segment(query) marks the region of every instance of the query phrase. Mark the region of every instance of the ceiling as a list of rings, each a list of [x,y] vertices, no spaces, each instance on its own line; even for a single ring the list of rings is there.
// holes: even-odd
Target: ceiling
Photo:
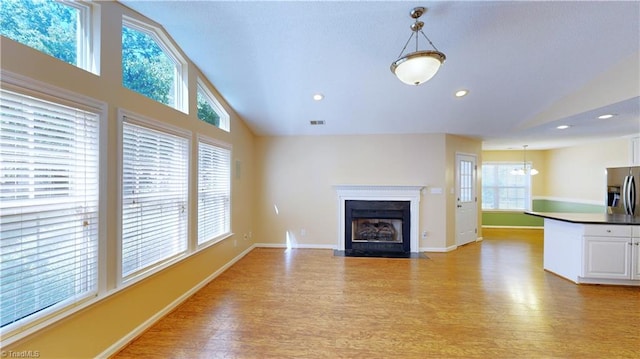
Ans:
[[[419,2],[397,1],[147,1],[127,0],[122,3],[162,25],[188,56],[257,135],[289,136],[318,135],[447,133],[483,139],[483,150],[521,148],[526,144],[532,149],[550,149],[599,140],[640,134],[640,2],[588,1],[555,2],[509,1]],[[425,33],[448,59],[435,77],[420,86],[404,85],[391,72],[389,66],[399,55],[411,32],[409,11],[416,6],[425,6],[429,10],[422,17]],[[468,89],[469,95],[456,99],[454,91]],[[612,119],[601,120],[596,117],[608,113],[616,114]],[[312,95],[322,93],[325,100],[313,101]],[[420,50],[431,49],[421,37]],[[563,131],[555,128],[564,124],[572,126]],[[325,121],[324,125],[310,125],[310,121]]]

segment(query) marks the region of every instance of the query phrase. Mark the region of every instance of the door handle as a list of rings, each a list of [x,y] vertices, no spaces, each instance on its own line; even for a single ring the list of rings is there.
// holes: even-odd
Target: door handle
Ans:
[[[625,176],[625,178],[623,182],[622,197],[623,201],[623,207],[626,215],[627,214],[632,214],[631,212],[630,203],[629,203],[631,199],[630,196],[630,180],[631,180],[630,176]]]
[[[635,211],[636,199],[636,191],[635,180],[634,176],[629,176],[628,183],[627,196],[628,194],[628,210],[629,208],[628,214],[630,215],[634,215]]]

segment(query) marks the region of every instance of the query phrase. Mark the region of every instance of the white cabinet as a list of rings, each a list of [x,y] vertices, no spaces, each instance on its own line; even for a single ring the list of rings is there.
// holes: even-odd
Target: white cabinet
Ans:
[[[583,248],[583,268],[581,277],[589,279],[632,280],[640,280],[640,227],[635,226],[615,225],[584,225]]]
[[[554,214],[553,217],[544,216],[544,242],[543,265],[545,270],[577,283],[623,285],[640,286],[640,227],[636,222],[631,225],[627,224],[598,224],[598,216],[589,217],[585,214]],[[581,218],[590,221],[586,223],[580,222]],[[562,220],[568,217],[572,220]]]
[[[640,280],[640,226],[633,226],[632,229],[632,244],[633,242],[631,253],[631,257],[632,261],[631,266],[632,271],[631,274],[632,279]]]
[[[584,236],[584,268],[583,277],[594,278],[630,279],[631,273],[631,247],[628,243],[630,242],[630,238],[616,237],[596,237]]]

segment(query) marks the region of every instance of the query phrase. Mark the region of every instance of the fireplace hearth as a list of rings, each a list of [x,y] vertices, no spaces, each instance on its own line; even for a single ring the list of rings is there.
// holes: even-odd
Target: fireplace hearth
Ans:
[[[371,256],[408,257],[411,253],[410,239],[411,219],[410,213],[411,207],[411,201],[363,200],[346,200],[345,205],[345,256]]]

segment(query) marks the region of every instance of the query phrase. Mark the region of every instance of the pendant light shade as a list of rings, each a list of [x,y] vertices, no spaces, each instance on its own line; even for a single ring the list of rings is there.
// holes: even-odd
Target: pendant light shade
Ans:
[[[391,68],[392,72],[397,76],[399,80],[409,85],[418,85],[427,81],[433,77],[437,72],[445,59],[445,55],[437,51],[419,51],[407,55],[399,59],[392,63]]]
[[[410,27],[412,32],[400,54],[398,59],[391,64],[391,70],[403,83],[411,85],[419,85],[431,79],[437,72],[446,59],[445,54],[437,50],[431,41],[422,30],[424,23],[418,20],[427,10],[423,7],[416,7],[411,11],[410,15],[415,21]],[[419,51],[418,46],[419,37],[418,32],[427,40],[434,50],[427,50]],[[415,35],[415,51],[407,54],[403,56],[408,44]]]

